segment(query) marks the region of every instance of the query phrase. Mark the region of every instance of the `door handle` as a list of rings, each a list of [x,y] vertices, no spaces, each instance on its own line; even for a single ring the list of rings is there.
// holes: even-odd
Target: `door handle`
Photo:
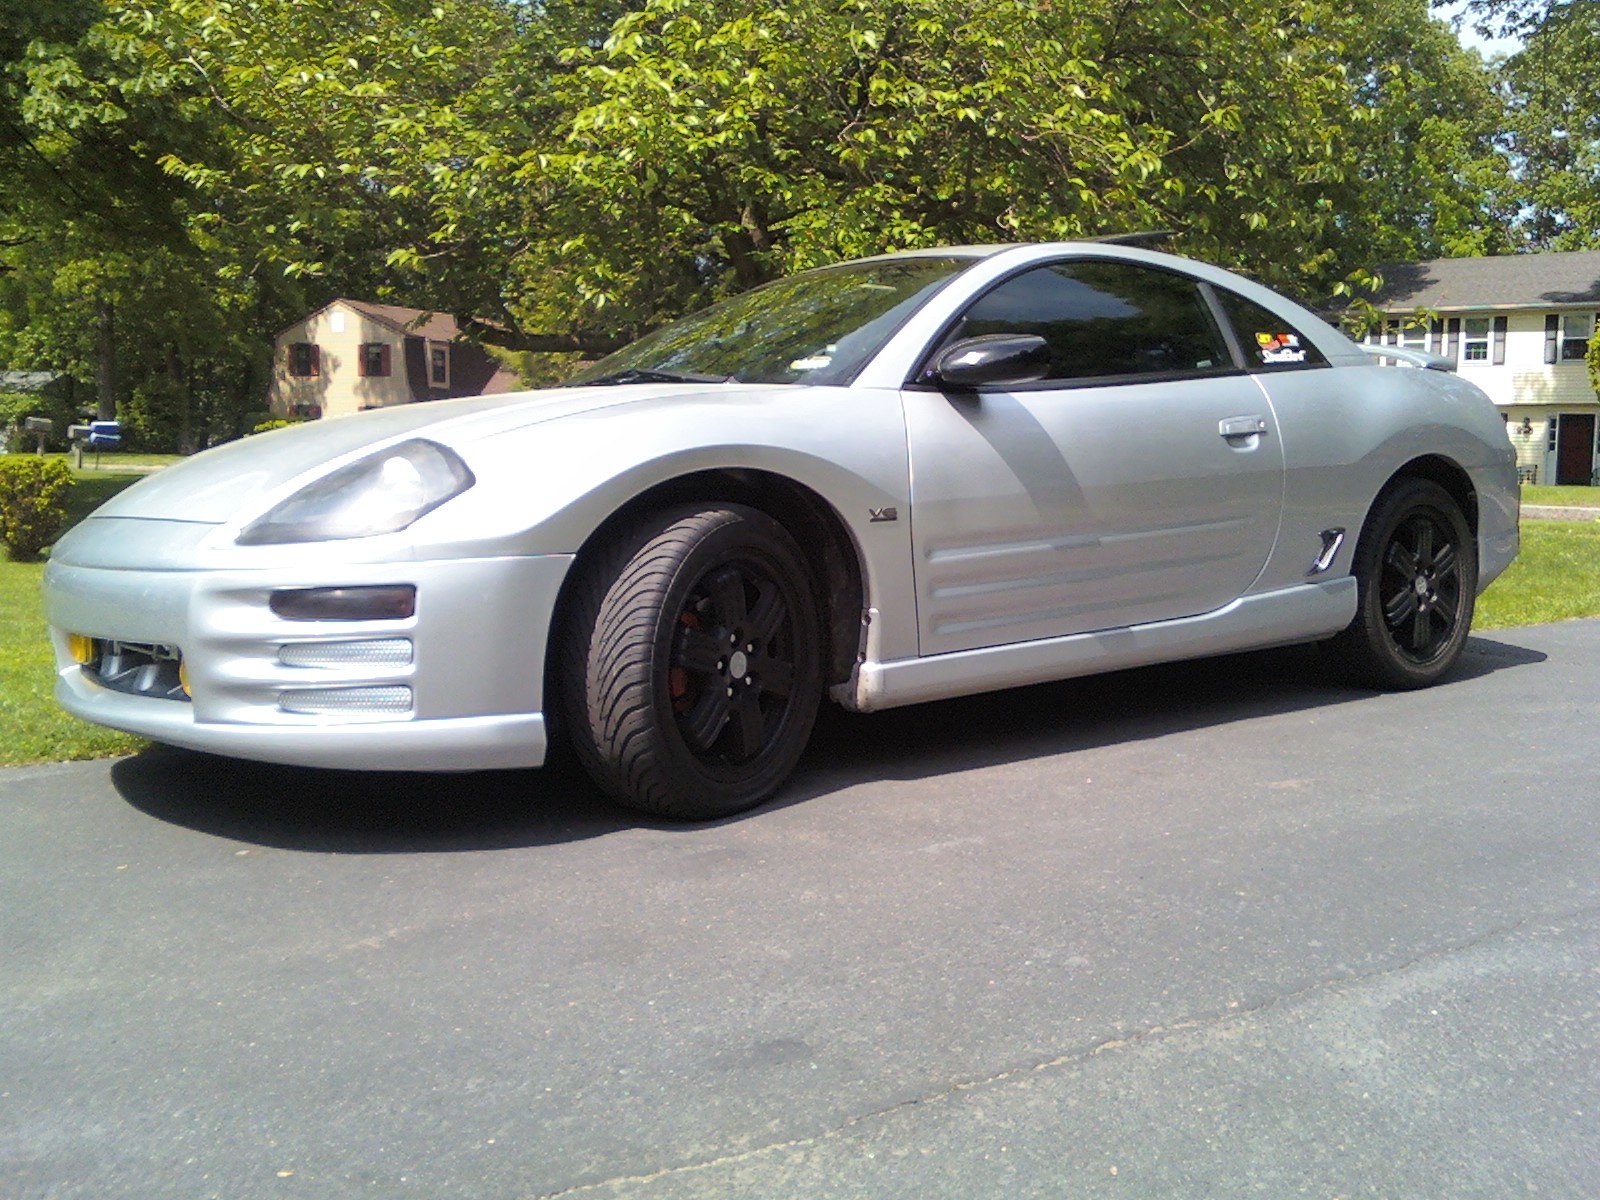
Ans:
[[[1219,434],[1225,438],[1238,438],[1264,434],[1268,428],[1266,420],[1258,415],[1223,418],[1219,423]]]

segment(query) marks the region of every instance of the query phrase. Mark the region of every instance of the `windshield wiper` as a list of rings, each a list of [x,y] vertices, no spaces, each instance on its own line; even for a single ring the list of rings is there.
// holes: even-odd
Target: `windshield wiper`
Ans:
[[[726,383],[732,380],[731,376],[697,374],[649,369],[629,368],[612,373],[571,383],[566,386],[598,386],[643,383]]]

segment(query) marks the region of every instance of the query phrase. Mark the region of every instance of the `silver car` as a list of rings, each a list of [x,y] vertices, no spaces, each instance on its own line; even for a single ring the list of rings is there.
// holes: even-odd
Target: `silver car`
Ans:
[[[172,744],[251,759],[342,768],[450,770],[539,766],[560,738],[610,794],[647,813],[706,819],[756,805],[781,787],[802,753],[823,695],[856,712],[1252,647],[1324,640],[1346,671],[1375,686],[1406,689],[1436,682],[1458,659],[1479,593],[1517,554],[1519,509],[1513,454],[1501,420],[1481,391],[1450,373],[1379,361],[1307,310],[1222,269],[1124,245],[1065,243],[920,251],[848,263],[777,281],[655,332],[552,390],[396,407],[247,438],[173,466],[115,497],[56,545],[44,582],[64,707],[86,719]]]

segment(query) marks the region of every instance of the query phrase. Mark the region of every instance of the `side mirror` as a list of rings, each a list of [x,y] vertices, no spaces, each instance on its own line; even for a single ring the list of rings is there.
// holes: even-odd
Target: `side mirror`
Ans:
[[[1023,384],[1036,381],[1046,376],[1052,363],[1047,340],[1037,335],[1007,334],[992,334],[962,339],[951,345],[937,356],[929,373],[931,380],[950,388],[964,390],[983,385]]]

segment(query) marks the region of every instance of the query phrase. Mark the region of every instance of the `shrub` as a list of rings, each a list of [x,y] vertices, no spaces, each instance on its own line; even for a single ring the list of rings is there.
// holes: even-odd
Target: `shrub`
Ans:
[[[262,420],[250,430],[254,434],[268,432],[302,423],[302,419],[296,418],[287,419],[279,418]]]
[[[66,520],[65,498],[73,483],[71,471],[63,461],[28,455],[14,455],[0,458],[0,539],[14,561],[31,561],[58,536]]]

